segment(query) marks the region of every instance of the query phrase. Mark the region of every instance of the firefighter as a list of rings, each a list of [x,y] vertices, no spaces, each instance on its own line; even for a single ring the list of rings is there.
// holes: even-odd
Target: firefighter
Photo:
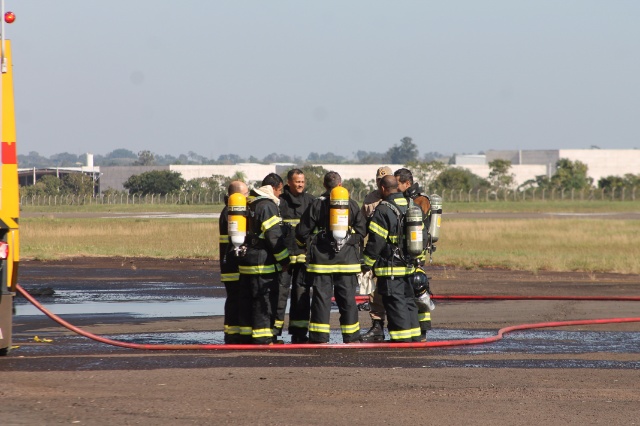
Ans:
[[[384,342],[384,324],[386,315],[381,295],[375,291],[369,296],[370,317],[372,321],[372,326],[362,337],[363,342]],[[393,174],[392,169],[387,166],[383,166],[377,169],[376,176],[376,181],[377,189],[373,191],[365,197],[362,208],[362,212],[367,219],[367,225],[368,225],[376,207],[383,199],[381,188],[381,181],[384,176],[389,176]]]
[[[381,191],[384,198],[376,208],[368,227],[368,240],[364,252],[364,260],[363,271],[368,272],[371,268],[377,279],[377,290],[381,295],[387,315],[389,336],[392,342],[405,342],[420,341],[420,329],[416,304],[414,298],[414,292],[410,279],[416,268],[406,259],[406,248],[404,244],[404,229],[402,229],[402,218],[408,207],[408,203],[402,193],[398,191],[398,184],[396,179],[392,174],[382,177],[381,184]]]
[[[283,184],[282,178],[273,172],[264,178],[261,188],[251,190],[247,206],[247,235],[239,258],[240,288],[240,332],[244,343],[265,344],[273,344],[274,338],[272,330],[277,306],[278,288],[278,273],[287,269],[289,262],[289,253],[286,247],[278,206]]]
[[[340,314],[340,320],[343,343],[360,342],[360,330],[357,305],[355,299],[357,280],[356,276],[361,270],[360,256],[362,244],[366,231],[366,221],[356,202],[352,200],[341,186],[342,182],[340,175],[335,172],[329,172],[325,175],[323,184],[326,190],[304,213],[296,229],[296,242],[302,247],[307,247],[306,264],[306,284],[313,288],[313,294],[309,327],[309,343],[328,343],[330,336],[330,320],[331,300],[334,295]],[[344,208],[335,208],[339,205]]]
[[[230,195],[238,193],[246,197],[250,194],[247,185],[241,181],[232,181],[229,186],[225,199],[225,206],[220,215],[219,220],[219,231],[220,235],[219,242],[220,264],[221,279],[225,286],[227,296],[225,301],[224,310],[224,342],[228,344],[240,343],[240,330],[238,314],[239,288],[238,283],[239,279],[238,264],[236,253],[234,249],[234,245],[230,243],[228,228],[228,200]]]
[[[299,247],[295,241],[295,228],[300,221],[301,216],[315,198],[305,191],[305,176],[302,170],[296,168],[287,172],[287,182],[280,197],[280,211],[286,231],[286,241],[290,256],[290,264],[287,272],[281,275],[277,317],[274,326],[281,334],[289,291],[291,295],[289,318],[289,331],[292,343],[305,343],[308,339],[307,334],[309,325],[310,309],[310,289],[305,284],[305,250]]]
[[[404,167],[393,172],[398,182],[398,189],[410,203],[412,203],[421,208],[423,219],[423,254],[417,258],[419,267],[424,268],[426,261],[426,252],[429,248],[429,231],[431,216],[431,202],[429,197],[425,194],[419,192],[419,187],[417,183],[414,184],[412,172]],[[428,330],[432,328],[431,317],[431,312],[426,304],[418,303],[418,313],[421,331],[421,341],[426,341],[426,335]],[[427,288],[429,286],[427,278]]]

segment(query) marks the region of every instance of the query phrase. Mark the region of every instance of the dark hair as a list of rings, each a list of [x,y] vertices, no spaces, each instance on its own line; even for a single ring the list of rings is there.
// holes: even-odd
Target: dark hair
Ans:
[[[324,177],[324,181],[323,183],[326,189],[330,190],[340,185],[342,182],[341,176],[336,172],[333,171],[327,172]]]
[[[381,187],[382,187],[388,190],[397,190],[398,186],[398,182],[394,176],[386,175],[381,180]]]
[[[295,169],[291,169],[287,174],[287,180],[291,180],[295,174],[296,175],[300,174],[304,175],[304,172],[301,170],[297,168],[293,168]]]
[[[404,183],[409,182],[412,186],[413,182],[413,177],[412,173],[409,169],[405,168],[400,168],[402,169],[399,169],[394,172],[394,176],[398,179],[399,182]]]
[[[278,174],[274,173],[269,173],[263,180],[261,186],[264,186],[269,185],[275,188],[277,188],[281,185],[283,185],[283,180]]]

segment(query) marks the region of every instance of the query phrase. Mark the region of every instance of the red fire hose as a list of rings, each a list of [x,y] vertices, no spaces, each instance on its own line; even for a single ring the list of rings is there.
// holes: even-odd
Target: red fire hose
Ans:
[[[46,315],[61,325],[74,332],[90,339],[103,343],[124,348],[150,350],[247,350],[251,351],[262,350],[320,349],[406,348],[426,348],[471,345],[494,342],[502,339],[504,335],[512,331],[567,326],[617,323],[640,322],[640,317],[548,322],[516,325],[499,329],[496,335],[483,338],[451,340],[443,341],[407,343],[389,343],[319,344],[254,345],[220,344],[138,344],[119,341],[99,336],[83,330],[69,323],[46,309],[25,290],[17,284],[17,291],[30,302]],[[432,299],[449,300],[586,300],[609,301],[640,301],[640,297],[581,297],[559,296],[461,296],[434,295]],[[368,300],[367,296],[356,297],[360,301]]]

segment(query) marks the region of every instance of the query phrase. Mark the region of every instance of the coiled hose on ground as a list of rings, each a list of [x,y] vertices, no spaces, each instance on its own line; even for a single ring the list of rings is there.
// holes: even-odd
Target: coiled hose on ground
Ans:
[[[268,345],[207,344],[141,344],[124,342],[107,338],[90,333],[69,323],[46,309],[25,290],[17,284],[17,291],[31,303],[51,319],[70,330],[78,334],[98,342],[125,348],[147,350],[246,350],[250,351],[263,350],[322,349],[403,348],[428,348],[483,344],[501,340],[505,334],[515,331],[532,329],[582,325],[640,322],[640,317],[581,320],[533,323],[510,326],[499,329],[496,335],[482,338],[449,340],[443,341],[405,343],[394,343],[390,342],[378,343],[329,344],[302,344]],[[622,301],[640,301],[640,297],[572,296],[507,296],[449,295],[434,295],[432,299],[441,300],[557,300]],[[361,301],[368,300],[366,296],[356,298]]]

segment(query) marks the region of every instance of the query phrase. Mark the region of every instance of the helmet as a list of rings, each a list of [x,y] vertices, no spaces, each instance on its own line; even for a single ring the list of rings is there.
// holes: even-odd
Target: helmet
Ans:
[[[414,291],[415,297],[419,297],[423,295],[429,291],[429,283],[428,278],[425,272],[422,268],[416,268],[415,272],[410,278],[410,282]]]

